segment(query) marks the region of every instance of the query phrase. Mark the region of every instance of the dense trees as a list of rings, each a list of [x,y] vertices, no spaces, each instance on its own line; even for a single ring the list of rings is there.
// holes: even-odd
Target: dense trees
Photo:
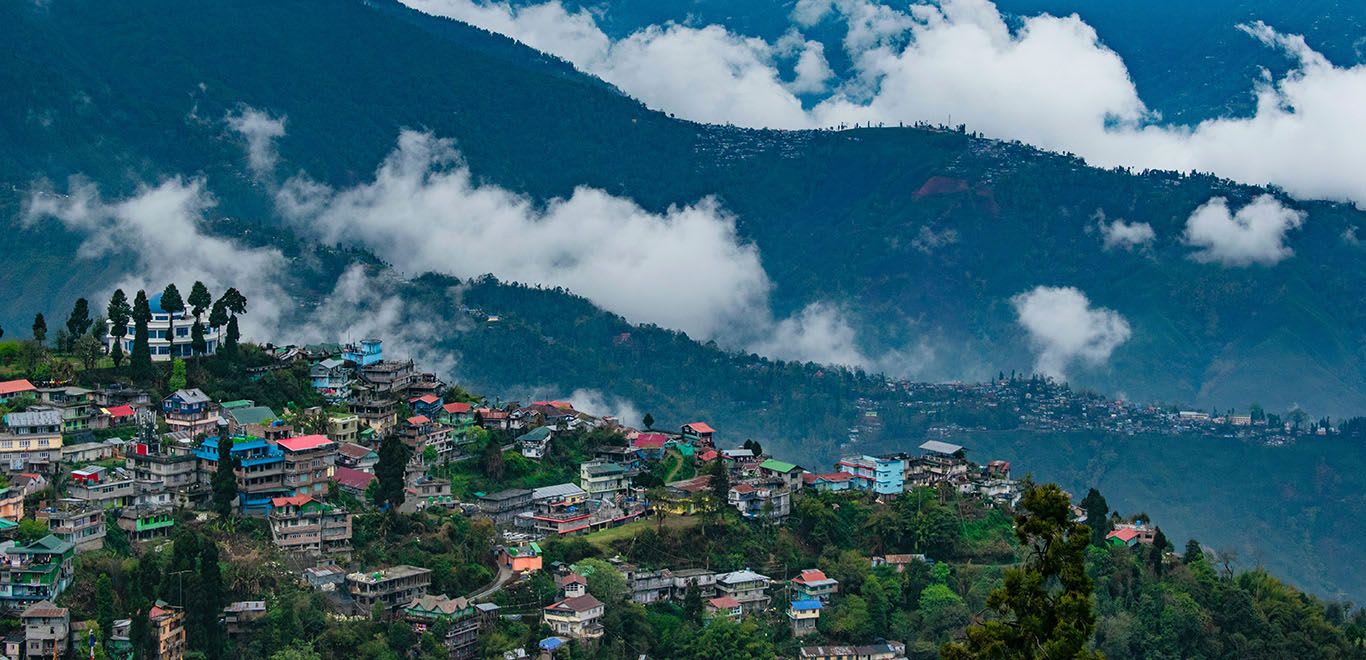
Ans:
[[[1109,507],[1105,499],[1096,488],[1090,488],[1080,504],[1086,515],[1086,524],[1091,531],[1091,544],[1102,545],[1105,541],[1106,536],[1113,528],[1109,518]]]

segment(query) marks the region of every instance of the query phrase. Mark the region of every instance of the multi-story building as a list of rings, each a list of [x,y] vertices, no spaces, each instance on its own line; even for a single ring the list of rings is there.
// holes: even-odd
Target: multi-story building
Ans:
[[[168,361],[175,357],[189,357],[193,355],[192,340],[192,327],[197,318],[188,311],[169,313],[161,309],[161,292],[151,296],[148,301],[152,316],[148,323],[149,349],[153,361]],[[205,354],[213,355],[220,345],[223,329],[210,327],[202,316],[199,321],[203,330],[206,347]],[[106,336],[106,350],[112,350],[115,342],[122,340],[124,355],[131,355],[134,339],[132,329],[121,339],[112,335],[113,321],[107,323],[110,331]]]
[[[330,401],[336,401],[346,398],[350,392],[350,385],[352,381],[352,370],[347,367],[344,360],[336,358],[330,358],[321,361],[310,368],[310,381],[313,388]]]
[[[532,491],[523,489],[508,489],[503,491],[487,494],[479,498],[478,507],[479,515],[489,518],[497,525],[510,525],[519,514],[530,511],[533,505],[532,500]]]
[[[361,423],[368,427],[375,433],[381,434],[394,427],[397,421],[397,399],[392,396],[380,392],[370,386],[356,383],[352,388],[352,396],[348,404],[349,412],[357,417]]]
[[[789,493],[797,493],[803,486],[803,476],[805,472],[801,467],[794,464],[770,458],[759,463],[758,470],[760,477],[766,480],[780,481]]]
[[[49,465],[61,459],[63,419],[60,412],[55,410],[32,410],[30,411],[9,413],[3,416],[4,428],[0,435],[0,466],[11,471],[46,471]]]
[[[906,464],[909,478],[913,487],[923,487],[941,483],[959,484],[967,481],[968,463],[963,454],[963,447],[936,440],[930,440],[919,446],[923,453],[920,457],[910,459]]]
[[[43,600],[32,605],[23,611],[20,617],[24,627],[24,637],[23,658],[31,660],[47,660],[53,658],[65,657],[68,648],[70,633],[69,612],[67,608],[58,607],[51,601]]]
[[[110,470],[101,466],[91,467],[73,470],[70,476],[70,482],[67,488],[67,495],[72,498],[86,501],[105,509],[111,509],[125,506],[133,503],[136,494],[135,483],[132,473],[125,470]]]
[[[746,518],[755,519],[759,518],[782,519],[790,513],[791,505],[791,492],[782,480],[735,484],[728,492],[727,500],[729,505],[735,508]]]
[[[351,552],[352,515],[344,509],[330,505],[306,495],[297,495],[290,497],[279,497],[272,500],[273,507],[268,518],[275,545],[286,551],[308,553],[317,555]]]
[[[380,605],[384,610],[393,611],[409,603],[414,599],[426,595],[431,578],[429,569],[405,565],[397,565],[388,568],[367,572],[350,573],[346,578],[347,587],[354,601],[357,612],[367,614],[373,611],[376,604]]]
[[[524,457],[540,461],[547,453],[555,430],[549,426],[539,426],[528,431],[516,439],[520,452]]]
[[[136,491],[135,500],[138,505],[166,505],[189,506],[207,492],[204,484],[200,482],[197,467],[197,457],[191,449],[181,446],[139,442],[131,445],[125,453],[125,467],[132,473]]]
[[[164,419],[172,432],[185,431],[192,435],[205,434],[215,431],[219,421],[218,407],[203,391],[196,388],[178,390],[163,400],[161,407]]]
[[[421,476],[408,484],[404,506],[415,511],[420,511],[430,507],[445,508],[449,509],[457,507],[460,503],[453,497],[450,479]]]
[[[102,549],[107,531],[105,509],[94,503],[72,498],[61,498],[50,505],[37,511],[35,517],[39,520],[47,521],[51,533],[61,539],[73,544],[76,553]]]
[[[742,570],[719,575],[716,582],[716,588],[719,595],[724,596],[730,596],[740,603],[744,614],[748,615],[764,611],[768,608],[770,600],[768,590],[772,580],[766,576],[747,570]]]
[[[820,600],[808,599],[791,601],[787,614],[793,637],[802,637],[816,632],[823,605]]]
[[[380,394],[397,397],[404,395],[416,379],[416,375],[413,361],[397,361],[382,360],[361,366],[357,370],[359,378]]]
[[[186,653],[186,642],[185,617],[181,608],[169,606],[159,601],[148,613],[149,622],[156,640],[156,652],[152,660],[184,660]]]
[[[674,580],[672,572],[668,569],[645,569],[629,564],[625,564],[618,567],[625,579],[633,601],[643,604],[648,604],[665,601],[671,598],[674,587]]]
[[[451,598],[439,595],[425,595],[412,600],[403,608],[403,616],[420,635],[438,621],[446,622],[445,644],[449,658],[459,660],[477,657],[476,643],[485,620],[481,609],[463,597]]]
[[[329,481],[333,478],[337,454],[337,444],[324,435],[309,435],[279,440],[276,445],[284,454],[284,486],[294,494],[303,495],[327,495]]]
[[[141,505],[121,509],[116,523],[119,528],[125,531],[130,541],[139,542],[169,537],[175,524],[173,513],[171,508],[163,506]]]
[[[893,457],[878,457],[863,455],[842,458],[836,465],[836,470],[850,474],[852,478],[850,482],[851,489],[871,491],[881,495],[899,494],[904,491],[905,477],[905,459]]]
[[[400,440],[413,451],[416,458],[426,461],[425,450],[430,446],[435,452],[435,463],[445,463],[454,457],[454,445],[451,441],[451,428],[436,422],[424,415],[416,415],[406,419],[398,433]]]
[[[0,487],[0,519],[16,522],[24,518],[26,510],[25,503],[25,495],[22,489],[7,487]]]
[[[359,416],[352,414],[335,414],[328,417],[327,424],[327,436],[341,445],[358,442],[361,424]]]
[[[801,648],[797,657],[801,660],[903,660],[906,656],[906,645],[899,642],[885,642],[876,644],[859,646],[810,646]]]
[[[224,629],[229,639],[235,639],[240,638],[254,630],[262,622],[268,613],[266,601],[237,601],[231,603],[222,610],[222,620]]]
[[[744,614],[744,609],[741,603],[733,597],[727,595],[723,595],[707,600],[705,609],[709,616],[726,618],[727,619],[738,620],[742,618]]]
[[[600,621],[605,609],[603,603],[587,592],[586,580],[583,576],[571,574],[562,580],[562,589],[564,596],[561,600],[543,608],[543,621],[555,634],[576,639],[595,639],[603,636],[603,628]]]
[[[365,472],[373,473],[378,461],[378,455],[376,451],[368,447],[353,443],[339,443],[336,461],[338,467],[345,467]]]
[[[8,381],[0,382],[0,405],[6,405],[14,400],[27,397],[37,398],[37,388],[29,381],[25,379],[19,379]]]
[[[702,597],[712,597],[716,592],[716,585],[719,575],[713,571],[701,568],[672,570],[673,586],[672,598],[680,602],[687,597],[687,591],[691,588],[696,588]]]
[[[64,387],[39,388],[38,395],[40,403],[58,410],[61,414],[63,422],[63,432],[72,433],[89,429],[96,410],[93,400],[93,391],[81,387],[67,386]]]
[[[234,437],[230,452],[238,467],[236,471],[240,509],[244,515],[264,515],[269,511],[271,498],[287,495],[289,489],[285,486],[284,451],[260,437]],[[207,487],[218,468],[219,448],[217,435],[205,439],[194,451],[197,458],[202,481]]]
[[[629,485],[629,481],[625,474],[625,468],[619,464],[597,461],[591,461],[580,464],[580,485],[588,494],[589,498],[600,499],[610,498],[627,489]]]
[[[75,553],[73,544],[51,534],[27,544],[19,544],[11,541],[0,545],[0,603],[0,608],[22,609],[44,600],[55,601],[70,584],[73,576],[72,559]]]
[[[358,367],[368,366],[383,360],[382,340],[375,338],[368,338],[356,343],[345,345],[342,354],[342,358]]]
[[[822,571],[818,569],[803,569],[799,576],[790,580],[790,585],[795,598],[799,600],[818,600],[826,603],[838,590],[839,581],[829,577]]]

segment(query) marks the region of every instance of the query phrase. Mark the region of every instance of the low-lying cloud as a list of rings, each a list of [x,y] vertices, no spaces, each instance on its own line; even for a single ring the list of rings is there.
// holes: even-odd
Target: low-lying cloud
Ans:
[[[1087,296],[1077,288],[1039,286],[1029,291],[1016,295],[1012,299],[1019,323],[1027,332],[1036,357],[1035,372],[1066,380],[1066,373],[1073,365],[1098,366],[1107,362],[1114,350],[1127,341],[1132,333],[1129,323],[1117,312],[1104,308],[1093,308]]]
[[[898,7],[869,0],[800,0],[793,11],[793,30],[774,43],[733,33],[723,26],[649,25],[618,41],[607,36],[589,11],[568,12],[558,1],[523,7],[477,0],[404,0],[414,8],[497,31],[564,58],[653,107],[698,121],[778,128],[811,128],[887,123],[964,124],[991,137],[1022,140],[1046,149],[1074,153],[1097,165],[1212,172],[1248,183],[1278,185],[1296,197],[1350,200],[1366,208],[1366,132],[1360,130],[1360,108],[1366,105],[1366,65],[1337,67],[1298,36],[1281,34],[1261,22],[1234,27],[1292,60],[1294,67],[1285,76],[1248,82],[1258,98],[1252,116],[1216,118],[1193,126],[1166,125],[1143,103],[1122,59],[1079,16],[1034,15],[1009,23],[990,0],[949,0]],[[847,78],[832,85],[811,83],[827,71],[822,43],[806,41],[799,31],[831,18],[843,20],[846,30],[843,46],[853,65]],[[827,88],[831,90],[813,106],[804,106],[799,96]],[[798,57],[797,78],[785,80],[779,70]]]
[[[1271,266],[1293,255],[1293,250],[1285,244],[1286,233],[1301,226],[1306,218],[1305,213],[1286,207],[1272,195],[1261,195],[1235,213],[1231,211],[1225,198],[1216,196],[1195,210],[1187,220],[1185,232],[1185,242],[1199,249],[1189,256],[1196,261],[1217,263],[1231,267],[1242,267],[1254,265]]]
[[[246,144],[249,169],[259,179],[268,179],[273,175],[278,159],[274,141],[285,135],[285,118],[273,116],[266,112],[250,107],[245,107],[236,112],[228,114],[225,118],[228,127],[245,140]]]
[[[1116,248],[1130,250],[1138,248],[1151,243],[1156,237],[1155,232],[1149,223],[1141,222],[1129,223],[1118,219],[1107,224],[1102,220],[1099,226],[1102,234],[1104,249],[1109,250]]]

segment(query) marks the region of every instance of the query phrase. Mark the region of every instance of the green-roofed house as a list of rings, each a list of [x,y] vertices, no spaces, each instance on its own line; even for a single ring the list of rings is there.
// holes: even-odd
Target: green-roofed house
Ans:
[[[775,459],[770,458],[759,464],[759,472],[764,478],[782,481],[790,493],[796,493],[801,489],[803,484],[802,475],[805,471],[800,466]]]
[[[451,597],[428,594],[415,598],[403,608],[403,617],[419,631],[425,631],[438,621],[445,621],[447,625],[445,643],[450,658],[471,658],[477,656],[476,646],[481,628],[486,621],[485,612],[496,612],[496,606],[482,606],[462,597]]]
[[[255,406],[255,402],[251,400],[236,400],[220,403],[220,408],[225,411],[252,407]]]
[[[225,408],[222,414],[228,419],[230,426],[230,432],[246,432],[246,427],[250,425],[267,426],[279,418],[277,414],[268,406],[253,406],[238,407],[229,409]]]
[[[4,555],[0,568],[0,608],[20,610],[44,600],[54,601],[71,583],[73,576],[72,560],[75,554],[74,545],[51,534],[27,544],[8,542],[0,545],[0,552]]]

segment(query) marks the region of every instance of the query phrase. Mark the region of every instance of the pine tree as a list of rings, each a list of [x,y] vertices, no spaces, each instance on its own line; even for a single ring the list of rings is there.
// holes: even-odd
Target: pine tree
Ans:
[[[192,352],[197,356],[201,356],[208,352],[204,326],[197,318],[193,324],[191,330],[191,344]]]
[[[1164,572],[1164,556],[1167,550],[1168,542],[1160,527],[1156,529],[1153,542],[1149,552],[1149,562],[1152,569],[1155,574],[1160,575]]]
[[[216,470],[211,479],[212,496],[215,510],[221,517],[225,518],[231,515],[233,504],[238,495],[238,490],[235,472],[238,466],[236,458],[232,456],[231,451],[233,444],[233,440],[228,434],[226,424],[220,427],[220,434],[218,440],[218,458]]]
[[[113,347],[111,351],[111,355],[116,367],[120,367],[124,357],[122,338],[126,336],[132,311],[125,294],[121,289],[116,289],[106,309],[106,313],[111,325],[109,333],[113,340]]]
[[[114,619],[114,598],[112,582],[108,573],[101,573],[96,583],[96,605],[97,619],[104,639],[109,639],[112,634],[112,627]]]
[[[1205,557],[1204,551],[1202,546],[1196,539],[1191,539],[1186,543],[1184,554],[1181,561],[1185,564],[1190,564]]]
[[[168,314],[168,339],[171,343],[172,356],[175,354],[175,325],[176,315],[184,312],[186,308],[182,297],[174,283],[169,283],[161,294],[160,306],[162,310]]]
[[[47,327],[43,313],[38,313],[35,317],[32,328],[33,340],[39,344],[44,344],[46,340]]]
[[[134,323],[134,338],[130,361],[134,378],[143,381],[150,380],[153,372],[152,361],[149,344],[150,338],[150,332],[148,326],[152,316],[147,296],[143,290],[139,290],[135,298],[132,310],[132,316]]]
[[[1081,502],[1081,506],[1087,514],[1086,525],[1091,529],[1091,544],[1096,545],[1103,545],[1107,534],[1111,531],[1112,527],[1109,517],[1109,508],[1107,502],[1097,489],[1091,488]]]
[[[89,315],[89,304],[86,298],[79,298],[75,303],[66,323],[66,328],[72,337],[78,337],[85,334],[89,329],[92,322]]]
[[[718,456],[710,467],[710,493],[713,500],[712,506],[719,510],[727,506],[730,487],[729,475],[724,460]]]
[[[405,480],[406,466],[411,457],[411,450],[400,440],[396,434],[390,433],[383,439],[379,452],[379,461],[375,469],[378,485],[378,505],[388,505],[395,509],[405,501]]]
[[[191,313],[197,318],[204,314],[212,306],[212,298],[206,286],[201,281],[197,281],[192,285],[192,289],[187,299]]]
[[[204,539],[201,545],[197,597],[193,602],[195,609],[197,623],[201,630],[197,637],[200,643],[198,650],[202,651],[209,660],[216,660],[223,656],[223,638],[221,628],[218,624],[218,616],[222,609],[226,605],[217,544],[211,539]]]
[[[240,336],[240,332],[238,326],[237,316],[233,314],[228,321],[222,347],[225,354],[231,357],[236,355]]]
[[[701,596],[701,592],[695,580],[689,580],[684,594],[683,609],[687,620],[696,623],[700,623],[703,611],[703,604]]]
[[[652,414],[646,413],[643,418],[642,421],[647,430],[652,430],[655,420]]]

